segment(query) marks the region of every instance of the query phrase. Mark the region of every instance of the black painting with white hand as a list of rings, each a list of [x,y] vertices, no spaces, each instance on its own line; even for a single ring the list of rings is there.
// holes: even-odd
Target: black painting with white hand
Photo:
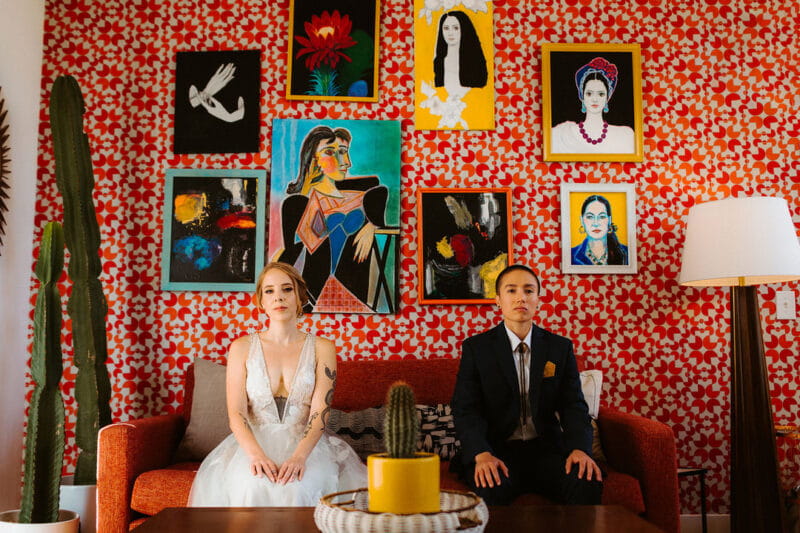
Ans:
[[[260,51],[256,50],[235,51],[177,52],[176,77],[174,139],[174,153],[239,153],[259,151],[259,129],[260,109],[259,100],[260,78]]]

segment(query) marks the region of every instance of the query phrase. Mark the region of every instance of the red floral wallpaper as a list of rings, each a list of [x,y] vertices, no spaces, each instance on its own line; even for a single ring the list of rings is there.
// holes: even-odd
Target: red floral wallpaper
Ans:
[[[95,2],[88,0],[48,0],[46,5],[36,228],[36,243],[46,220],[61,218],[62,206],[56,191],[47,106],[50,88],[57,74],[73,74],[82,86],[96,178],[95,197],[102,231],[103,283],[109,301],[108,332],[115,421],[178,410],[184,369],[197,356],[221,360],[231,339],[263,326],[245,293],[178,293],[159,290],[164,169],[172,167],[217,168],[269,168],[272,118],[396,119],[402,121],[402,181],[401,308],[397,316],[313,315],[302,322],[309,331],[335,339],[341,359],[459,356],[460,340],[498,321],[494,306],[421,306],[416,303],[416,187],[513,187],[514,256],[538,269],[545,282],[539,321],[543,326],[574,339],[577,351],[605,374],[604,403],[667,423],[676,433],[680,464],[708,467],[710,512],[728,512],[729,372],[728,294],[724,289],[682,288],[677,283],[686,212],[693,203],[735,195],[776,195],[788,198],[795,221],[800,223],[800,130],[796,90],[800,29],[793,0],[760,3],[725,0],[687,2],[580,0],[553,2],[495,0],[496,131],[434,132],[413,129],[413,45],[411,0],[384,0],[381,7],[380,98],[378,103],[285,101],[288,0],[262,1],[182,0]],[[540,48],[541,42],[638,42],[642,48],[645,161],[641,163],[542,163]],[[260,152],[252,154],[175,156],[171,151],[176,51],[256,48],[262,51]],[[560,224],[559,187],[562,182],[636,183],[640,272],[636,275],[562,275],[559,268]],[[799,321],[775,321],[775,286],[759,288],[776,423],[796,423],[800,380]],[[796,442],[779,440],[784,484],[800,482]],[[683,512],[699,512],[696,479],[682,481]],[[69,459],[74,460],[74,402],[68,397]],[[65,368],[65,394],[73,393],[75,368]]]

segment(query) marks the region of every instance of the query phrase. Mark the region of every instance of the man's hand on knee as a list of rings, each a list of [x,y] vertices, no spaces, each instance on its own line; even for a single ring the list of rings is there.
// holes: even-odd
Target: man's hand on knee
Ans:
[[[508,477],[508,469],[504,462],[497,458],[487,451],[480,453],[475,456],[475,463],[474,480],[477,487],[485,488],[487,487],[492,488],[501,484],[500,472],[502,472],[507,479]]]
[[[577,477],[582,480],[584,477],[589,481],[593,480],[602,481],[602,474],[600,469],[591,457],[581,450],[575,448],[566,459],[565,470],[568,475],[571,471],[572,465],[577,464],[578,466],[578,473]]]

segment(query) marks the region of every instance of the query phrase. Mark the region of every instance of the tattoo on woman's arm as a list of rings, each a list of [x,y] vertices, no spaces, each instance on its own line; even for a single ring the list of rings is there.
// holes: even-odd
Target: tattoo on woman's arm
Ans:
[[[252,430],[250,426],[248,418],[244,412],[239,411],[238,414],[244,424],[246,428]]]
[[[326,406],[322,413],[322,430],[324,431],[327,425],[330,415],[334,392],[337,379],[337,370],[332,370],[326,365],[324,370],[326,375],[332,382],[330,388],[326,394],[325,401]]]
[[[314,412],[309,419],[308,423],[305,429],[303,434],[303,438],[307,436],[311,429],[313,425],[314,420],[319,416],[319,412]]]

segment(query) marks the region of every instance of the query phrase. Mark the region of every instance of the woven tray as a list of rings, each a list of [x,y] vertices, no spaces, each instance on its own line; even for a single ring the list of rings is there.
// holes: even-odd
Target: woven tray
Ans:
[[[440,512],[419,514],[401,515],[386,513],[376,513],[368,511],[368,493],[366,487],[355,491],[338,492],[324,496],[316,506],[314,515],[315,523],[323,533],[376,533],[380,532],[403,533],[443,533],[447,532],[482,533],[489,518],[488,508],[481,498],[471,492],[445,490],[440,492]]]

